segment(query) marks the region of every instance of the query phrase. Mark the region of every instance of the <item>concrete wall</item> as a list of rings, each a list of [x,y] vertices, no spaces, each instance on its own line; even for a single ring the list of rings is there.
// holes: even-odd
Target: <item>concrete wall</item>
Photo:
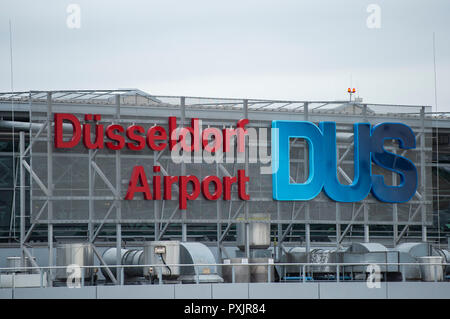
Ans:
[[[341,283],[321,282],[319,283],[258,283],[222,284],[149,285],[106,286],[75,288],[58,287],[48,288],[6,288],[0,289],[0,299],[19,299],[23,298],[40,299],[51,299],[55,298],[62,299],[113,299],[118,298],[123,299],[127,298],[138,299],[291,299],[325,299],[329,298],[354,299],[362,299],[366,298],[373,299],[416,299],[435,298],[450,299],[450,282],[435,283],[413,282],[397,282],[381,283],[381,287],[369,289],[364,282],[347,282]]]

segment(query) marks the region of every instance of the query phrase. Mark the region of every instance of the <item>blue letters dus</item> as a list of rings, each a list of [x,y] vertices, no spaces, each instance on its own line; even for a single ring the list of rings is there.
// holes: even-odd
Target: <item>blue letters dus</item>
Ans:
[[[400,149],[412,149],[416,147],[415,137],[410,127],[401,123],[381,123],[373,127],[368,123],[354,123],[354,179],[350,185],[343,185],[338,181],[337,168],[336,124],[332,122],[321,122],[318,127],[314,123],[303,121],[272,121],[272,167],[276,168],[273,172],[273,196],[274,200],[291,201],[304,201],[314,199],[323,189],[328,197],[339,202],[355,202],[363,200],[370,192],[379,200],[384,202],[397,203],[409,201],[416,192],[418,179],[416,167],[410,160],[404,157],[390,152],[384,149],[384,140],[389,139],[397,139]],[[290,138],[302,138],[306,140],[309,150],[309,178],[303,183],[291,183],[289,167]],[[372,162],[381,167],[399,174],[400,178],[400,185],[396,186],[385,185],[383,175],[372,175]]]

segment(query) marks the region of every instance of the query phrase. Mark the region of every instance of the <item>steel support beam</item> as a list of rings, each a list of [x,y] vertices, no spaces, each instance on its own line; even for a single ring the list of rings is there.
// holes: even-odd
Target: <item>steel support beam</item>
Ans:
[[[23,254],[27,256],[24,257],[28,257],[28,258],[30,261],[32,266],[35,267],[39,267],[39,265],[38,265],[29,251],[26,246],[23,246],[22,249]]]
[[[107,273],[108,276],[114,284],[118,285],[118,281],[116,278],[112,273],[110,269],[108,264],[104,261],[100,253],[95,246],[96,245],[92,245],[93,251],[99,260],[101,265],[106,267],[104,267],[104,268]],[[116,268],[116,275],[120,273],[118,268]]]
[[[339,202],[336,202],[336,250],[339,250],[341,239],[341,206]]]
[[[90,242],[93,242],[94,231],[93,230],[93,225],[92,221],[94,214],[94,202],[93,198],[94,194],[93,183],[93,179],[94,175],[92,171],[93,156],[93,152],[92,149],[89,149],[88,154],[88,181],[89,203],[88,210],[89,217],[88,215],[89,220],[88,225],[88,237]]]
[[[219,241],[220,242],[222,242],[224,239],[229,230],[230,230],[233,223],[230,220],[227,225],[225,230],[224,231],[221,235]],[[244,206],[244,203],[241,203],[235,213],[233,217],[234,221],[236,219],[239,214],[241,210]]]
[[[28,241],[36,225],[36,223],[31,224],[31,225],[23,239],[24,243]],[[42,214],[48,203],[48,201],[45,201],[45,202],[36,216],[36,220],[39,219],[40,215]],[[30,218],[31,220],[31,215]]]
[[[49,196],[47,207],[48,217],[49,221],[53,219],[53,201],[51,198],[53,195],[53,156],[52,133],[52,117],[53,113],[52,108],[52,92],[48,92],[47,95],[47,154],[47,180],[48,198]],[[49,222],[48,227],[48,233],[47,233],[49,253],[49,261],[48,263],[49,267],[53,267],[54,263],[53,230],[53,224]],[[50,268],[48,279],[50,288],[53,285],[53,272]]]
[[[187,211],[185,210],[180,210],[181,214],[181,217],[183,221],[182,224],[182,234],[181,238],[182,242],[187,242],[187,228],[186,217]],[[185,122],[186,118],[185,105],[185,97],[180,97],[180,101],[181,124],[184,129],[186,123]],[[181,163],[181,176],[185,176],[186,174],[186,164],[184,161],[184,149],[183,152],[183,159]],[[191,144],[195,141],[191,140]]]
[[[409,227],[409,225],[405,225],[405,226],[402,230],[398,236],[396,241],[395,244],[396,246],[400,241],[401,239],[404,235],[408,229]],[[420,203],[412,215],[409,219],[409,220],[413,220],[419,211],[421,211],[421,205]]]
[[[217,220],[216,237],[219,260],[220,263],[222,259],[222,249],[220,243],[221,229],[222,225],[219,220],[222,216],[223,201],[222,198],[220,198],[216,200],[216,212]],[[221,178],[220,174],[219,165],[216,161],[215,167],[216,165],[216,177],[217,175],[220,179]]]
[[[305,219],[309,222],[305,224],[305,248],[308,264],[310,261],[310,244],[311,240],[310,231],[310,222],[309,224],[310,216],[310,206],[308,202],[306,202],[305,207]],[[306,144],[305,143],[304,161],[305,165],[304,166],[304,176],[307,176],[309,173],[309,150],[306,146]],[[309,121],[309,103],[305,101],[304,108],[304,119],[305,121]]]
[[[311,242],[310,237],[311,239],[310,230],[310,225],[311,224],[307,223],[305,225],[305,248],[307,256],[307,261],[309,264],[310,260],[310,249],[311,251],[310,242]]]
[[[90,161],[92,167],[104,182],[114,195],[116,197],[118,197],[120,194],[118,190],[117,185],[114,187],[103,172],[94,161]],[[116,155],[118,152],[120,156],[120,154],[120,151],[116,151]],[[120,159],[120,157],[119,156],[119,161]]]
[[[154,237],[155,241],[160,239],[160,222],[158,221],[160,218],[160,201],[155,199],[153,204],[154,210],[154,217],[156,221],[154,224]],[[155,150],[153,156],[153,164],[154,166],[158,166],[158,155],[162,153],[162,152],[158,154]],[[157,175],[161,175],[161,173],[154,172],[153,174]]]
[[[245,253],[247,258],[250,258],[250,235],[249,212],[249,205],[248,201],[244,202],[245,225]],[[249,171],[249,144],[250,140],[247,135],[244,136],[245,146],[245,171],[247,175]],[[243,113],[244,119],[248,119],[248,100],[244,98],[243,103]],[[245,185],[246,193],[248,193],[249,189],[248,185]]]
[[[300,206],[295,213],[292,214],[292,218],[290,222],[285,230],[281,236],[281,240],[280,238],[281,243],[283,242],[287,235],[290,231],[295,222],[296,218],[303,208],[305,208],[306,211],[307,205],[306,201],[305,203],[304,201]]]
[[[424,132],[425,128],[425,107],[422,105],[420,113],[421,127],[420,146],[421,146],[420,153],[420,161],[421,169],[420,167],[421,177],[421,184],[420,186],[421,192],[426,199],[426,182],[425,159],[425,154],[424,150],[425,146],[425,136]],[[425,242],[427,241],[427,237],[426,214],[426,209],[425,205],[421,205],[421,209],[422,231],[422,241]],[[436,160],[439,161],[438,155]],[[438,211],[439,213],[439,206]]]
[[[117,220],[116,227],[116,264],[121,265],[122,234],[121,223],[120,224],[121,216],[122,201],[121,198],[121,160],[120,156],[121,152],[119,150],[115,152],[116,170],[116,185],[115,189],[116,191],[115,196],[116,216]],[[115,119],[118,120],[120,119],[120,96],[118,93],[115,97],[115,104],[116,108]],[[123,284],[123,280],[122,275],[121,268],[117,268],[116,271],[117,284]]]
[[[45,195],[49,197],[51,195],[47,186],[46,188],[44,184],[37,175],[31,168],[25,160],[24,162],[23,160],[22,165],[29,173],[32,177],[33,179],[38,185],[44,193]]]
[[[25,181],[25,173],[23,165],[24,160],[25,148],[25,133],[22,131],[20,131],[19,144],[19,149],[20,155],[19,159],[20,165],[20,245],[22,254],[21,255],[22,259],[21,260],[22,265],[25,265],[24,247],[25,239]]]
[[[279,261],[281,260],[281,254],[282,236],[282,224],[278,223],[277,224],[277,238],[276,255],[276,260]],[[281,218],[281,211],[280,202],[278,201],[276,202],[277,214],[277,219],[280,220]]]
[[[96,230],[90,238],[90,242],[93,243],[94,243],[102,228],[112,211],[116,204],[116,202],[113,202],[109,208],[102,221]]]
[[[161,240],[162,237],[165,233],[167,229],[170,224],[170,219],[171,221],[177,212],[178,212],[179,208],[177,205],[172,212],[171,217],[170,215],[169,221],[165,224],[163,228],[160,232],[158,239],[159,240]]]
[[[359,214],[363,209],[366,205],[365,204],[361,204],[361,205],[354,214],[353,213],[352,219],[340,236],[337,240],[338,243],[341,244],[347,234],[353,225],[354,220],[355,221]]]
[[[28,154],[31,150],[33,145],[36,140],[37,137],[38,139],[41,135],[43,131],[44,132],[47,127],[48,123],[49,122],[45,122],[40,128],[34,137],[34,138],[32,141],[30,137],[30,141],[28,146],[24,152],[24,155]],[[30,130],[29,131],[31,135],[31,124],[30,126]]]

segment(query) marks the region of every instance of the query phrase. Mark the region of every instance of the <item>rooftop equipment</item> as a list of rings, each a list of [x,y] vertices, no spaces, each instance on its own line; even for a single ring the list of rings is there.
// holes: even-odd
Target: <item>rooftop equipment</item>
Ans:
[[[224,259],[222,269],[222,275],[225,282],[229,283],[233,282],[233,275],[234,277],[234,282],[237,283],[262,282],[275,282],[275,273],[274,260],[271,258],[267,258],[263,257],[261,258],[236,258]],[[231,265],[236,264],[238,265]]]
[[[316,274],[333,273],[337,272],[336,271],[336,266],[329,264],[332,263],[336,263],[340,262],[341,254],[335,250],[317,248],[310,251],[310,262],[317,264],[323,264],[323,266],[311,266],[306,269]]]
[[[400,273],[399,266],[393,265],[386,266],[381,264],[390,263],[398,263],[398,252],[394,251],[389,251],[384,245],[377,243],[352,243],[349,247],[347,251],[343,253],[343,263],[361,263],[365,265],[348,266],[344,267],[344,272],[349,273],[366,273],[369,264],[378,264],[382,273]]]
[[[443,261],[448,264],[444,268],[444,274],[446,275],[450,275],[450,253],[448,250],[442,249],[436,249],[436,253],[444,258],[444,260]]]
[[[270,245],[270,214],[266,213],[252,213],[248,219],[250,221],[248,238],[249,240],[249,249],[267,249]],[[236,227],[237,235],[237,245],[239,249],[244,250],[246,243],[246,227],[245,223],[238,223]],[[242,216],[238,219],[243,220],[245,219]]]
[[[6,262],[7,268],[15,268],[7,272],[10,273],[36,273],[40,272],[37,269],[33,270],[28,268],[33,267],[32,261],[27,257],[24,258],[16,256],[12,256],[14,257],[8,257],[6,258]],[[33,261],[37,261],[35,257],[33,257]]]
[[[429,256],[431,255],[431,247],[428,243],[418,242],[412,242],[408,243],[404,243],[400,244],[394,248],[394,251],[397,251],[399,255],[399,263],[416,263],[420,257]],[[421,274],[421,270],[419,265],[405,265],[400,267],[400,272],[401,271],[405,280],[419,280],[422,278]]]
[[[280,263],[307,263],[307,256],[305,247],[292,247],[287,249],[287,251],[281,256]],[[303,271],[300,266],[292,266],[288,265],[286,266],[276,266],[277,270],[281,277],[289,276],[293,276],[297,277],[300,276]]]
[[[201,283],[218,283],[223,282],[223,279],[218,275],[217,266],[213,265],[210,266],[205,264],[215,264],[216,261],[210,249],[204,244],[196,242],[182,242],[180,245],[180,260],[181,264],[190,264],[193,266],[183,266],[180,271],[181,275],[180,279],[183,283],[196,282],[197,280]],[[204,265],[194,267],[195,264],[202,264]]]
[[[121,265],[138,265],[143,264],[143,251],[134,249],[121,249]],[[110,248],[105,250],[102,257],[106,264],[111,265],[116,265],[117,255],[117,248]],[[143,277],[143,271],[144,271],[142,267],[124,267],[124,274],[126,279],[138,277]],[[106,273],[106,269],[102,266],[102,273],[105,278],[109,278],[108,274]],[[109,269],[115,277],[116,275],[116,268],[113,267]]]
[[[246,283],[250,282],[250,268],[248,265],[248,258],[232,258],[223,260],[224,265],[222,268],[222,274],[223,278],[226,283]],[[231,265],[233,264],[239,264],[237,265]]]
[[[299,278],[303,276],[303,270],[306,274],[312,274],[314,277],[319,279],[324,277],[324,275],[336,273],[336,266],[329,264],[333,263],[337,263],[341,262],[344,249],[338,251],[325,248],[313,248],[310,252],[309,263],[322,264],[324,265],[307,266],[304,271],[303,267],[296,265],[276,266],[277,271],[282,278],[292,277]],[[305,247],[290,247],[281,257],[281,263],[299,263],[303,264],[308,263],[307,253]]]
[[[423,281],[431,282],[434,281],[443,281],[444,277],[444,271],[443,273],[444,268],[442,265],[444,258],[440,256],[426,256],[417,258],[420,264],[421,276]]]
[[[275,275],[274,260],[271,258],[250,258],[250,281],[258,283],[261,282],[275,282]],[[269,264],[267,265],[253,265],[255,264]]]
[[[176,279],[180,276],[180,266],[173,266],[173,264],[180,264],[180,241],[151,241],[149,242],[145,242],[143,250],[144,252],[144,256],[143,260],[145,265],[161,265],[164,267],[158,267],[149,269],[150,274],[151,273],[150,277],[154,278],[158,277],[158,274],[161,273],[162,277],[167,280],[171,280]],[[143,274],[147,276],[147,273]]]
[[[207,283],[219,283],[224,281],[218,274],[216,263],[214,256],[210,250],[206,245],[197,242],[185,243],[181,243],[178,241],[149,241],[144,244],[143,250],[133,249],[121,249],[121,265],[136,265],[136,267],[124,267],[124,272],[126,279],[130,281],[136,280],[140,277],[146,277],[155,280],[161,275],[161,279],[167,282],[179,282],[188,283],[192,282]],[[116,265],[117,252],[116,248],[109,248],[103,254],[104,261],[109,265]],[[138,265],[154,265],[149,268],[143,267]],[[102,269],[103,275],[107,278],[106,271]],[[115,276],[116,271],[113,267],[111,270]],[[180,266],[186,264],[187,266]],[[199,266],[194,265],[199,264]]]
[[[67,267],[71,265],[76,265],[80,267],[87,266],[93,266],[94,264],[93,249],[90,243],[68,243],[64,244],[61,244],[56,247],[56,265],[59,266]],[[56,278],[59,280],[66,280],[71,273],[68,268],[58,268],[56,272]],[[92,277],[94,268],[82,268],[81,271],[84,271],[84,278],[87,279]]]

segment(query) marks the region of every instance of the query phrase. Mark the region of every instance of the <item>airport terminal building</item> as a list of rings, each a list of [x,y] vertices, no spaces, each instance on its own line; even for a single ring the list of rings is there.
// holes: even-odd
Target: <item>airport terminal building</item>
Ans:
[[[136,89],[118,90],[29,91],[0,93],[0,296],[4,298],[68,296],[90,298],[107,298],[144,295],[150,298],[316,298],[345,292],[350,297],[388,298],[423,297],[450,297],[450,133],[450,121],[445,113],[433,113],[430,106],[370,104],[360,99],[352,101],[293,101],[172,96],[155,96]],[[384,289],[370,289],[373,273]],[[67,289],[71,285],[78,285],[80,289]]]

